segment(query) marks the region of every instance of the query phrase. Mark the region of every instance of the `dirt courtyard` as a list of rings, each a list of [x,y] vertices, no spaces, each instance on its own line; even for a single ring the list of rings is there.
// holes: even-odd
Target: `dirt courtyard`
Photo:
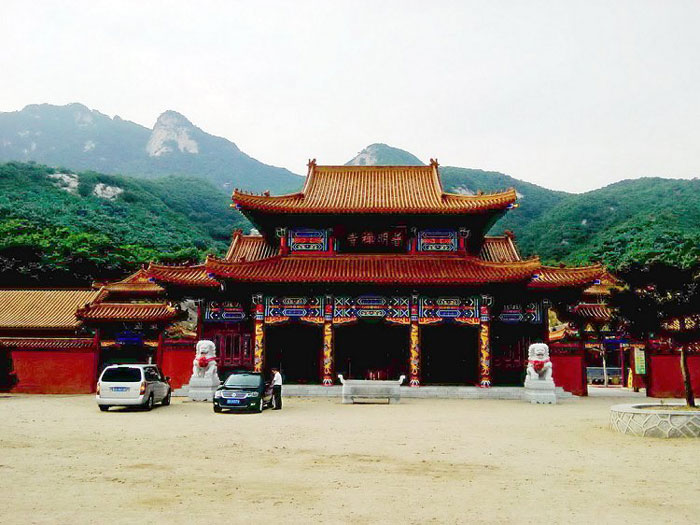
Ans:
[[[174,399],[171,407],[158,407],[151,412],[121,411],[99,412],[93,396],[13,396],[0,396],[0,487],[3,496],[2,523],[309,523],[313,522],[346,523],[696,523],[700,514],[700,441],[645,439],[617,434],[608,429],[608,407],[626,399],[590,398],[571,400],[555,406],[534,406],[518,401],[404,399],[400,405],[341,405],[337,399],[285,399],[284,410],[252,414],[213,414],[210,404]]]

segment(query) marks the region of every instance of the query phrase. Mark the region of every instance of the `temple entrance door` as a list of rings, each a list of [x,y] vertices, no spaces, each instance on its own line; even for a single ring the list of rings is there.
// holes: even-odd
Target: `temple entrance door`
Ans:
[[[530,344],[540,340],[542,329],[540,325],[529,325],[521,323],[513,324],[494,322],[492,328],[491,348],[492,354],[492,373],[494,384],[501,386],[523,386],[527,362],[528,348]]]
[[[398,379],[401,374],[406,375],[408,382],[409,346],[409,327],[405,325],[393,325],[380,322],[360,321],[354,324],[335,326],[335,369],[337,374],[343,374],[344,378],[363,379]]]
[[[15,378],[13,374],[13,365],[10,350],[0,347],[0,392],[7,392],[15,385]]]
[[[131,344],[102,346],[100,356],[100,372],[106,367],[113,364],[140,364],[154,362],[155,357],[153,349],[147,345]]]
[[[219,359],[219,368],[231,370],[240,369],[252,369],[253,365],[252,341],[251,334],[243,331],[240,324],[232,327],[219,327],[205,332],[205,338],[212,340],[216,347],[217,356]]]
[[[321,383],[321,370],[320,366],[322,350],[322,326],[295,322],[290,322],[282,324],[265,326],[265,374],[268,378],[272,367],[279,367],[286,383],[299,384],[316,384]]]
[[[421,325],[421,335],[422,379],[421,384],[463,385],[475,385],[478,381],[478,326],[451,324]]]

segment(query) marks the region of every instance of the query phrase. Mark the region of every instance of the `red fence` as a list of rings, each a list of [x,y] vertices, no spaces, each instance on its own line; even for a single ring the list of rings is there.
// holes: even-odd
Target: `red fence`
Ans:
[[[193,362],[195,355],[196,339],[182,339],[180,340],[162,340],[160,343],[157,362],[165,375],[170,377],[170,384],[173,389],[181,388],[183,385],[188,383],[192,373]]]
[[[11,356],[16,383],[11,391],[19,393],[65,394],[83,394],[95,392],[97,367],[99,354],[95,345],[89,348],[77,349],[12,349]]]
[[[678,352],[673,353],[653,354],[648,355],[647,395],[651,397],[673,397],[680,398],[684,397],[684,389],[682,375],[680,367],[680,357]],[[687,358],[691,381],[696,396],[700,398],[700,355],[692,354]]]
[[[578,343],[552,343],[550,346],[550,357],[553,368],[553,378],[556,386],[561,387],[566,391],[579,396],[587,396],[588,392],[587,390],[586,369],[584,352]]]

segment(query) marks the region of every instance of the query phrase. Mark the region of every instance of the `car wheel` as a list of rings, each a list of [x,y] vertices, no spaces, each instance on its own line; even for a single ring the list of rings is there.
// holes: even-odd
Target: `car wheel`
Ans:
[[[99,405],[99,407],[100,411],[105,412],[109,410],[109,406],[107,405]]]
[[[154,398],[152,393],[148,398],[146,404],[144,405],[144,409],[147,411],[149,411],[153,409],[154,403]]]
[[[222,408],[215,404],[214,403],[213,408],[214,412],[216,413],[220,413],[222,412]]]
[[[168,392],[165,398],[163,399],[162,404],[163,406],[167,406],[170,405],[171,401],[171,397],[172,391],[170,390],[168,390]]]

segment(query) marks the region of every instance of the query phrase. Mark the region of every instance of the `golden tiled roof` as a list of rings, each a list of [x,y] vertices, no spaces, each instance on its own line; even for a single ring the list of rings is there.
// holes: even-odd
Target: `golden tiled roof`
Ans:
[[[604,274],[604,269],[600,264],[583,267],[557,267],[543,266],[539,269],[529,285],[530,288],[539,289],[549,289],[563,287],[577,287],[592,284]]]
[[[612,318],[612,309],[605,305],[597,303],[593,304],[580,303],[574,307],[573,312],[580,318],[597,322],[609,322]]]
[[[488,236],[484,238],[484,242],[480,251],[479,257],[484,260],[494,262],[516,262],[521,260],[520,255],[514,243],[511,235],[504,235],[502,236]]]
[[[112,282],[104,284],[104,289],[109,292],[116,293],[149,294],[158,294],[164,291],[162,287],[151,281],[148,272],[142,268],[120,281]]]
[[[0,328],[7,329],[73,329],[81,324],[75,315],[77,309],[96,299],[101,292],[95,290],[0,290]]]
[[[601,276],[598,282],[585,289],[583,294],[590,295],[609,296],[613,290],[622,290],[624,284],[622,281],[606,270]]]
[[[175,308],[164,303],[105,303],[107,302],[88,305],[78,310],[76,314],[78,318],[90,321],[119,321],[150,322],[167,321],[177,318],[178,312]]]
[[[270,257],[279,253],[279,248],[270,246],[261,235],[243,235],[242,230],[236,230],[233,235],[232,240],[225,258],[229,260],[254,261]]]
[[[244,209],[283,213],[401,213],[436,214],[479,213],[494,210],[505,210],[517,200],[514,188],[500,193],[477,195],[467,195],[446,193],[442,191],[436,161],[427,166],[318,166],[311,161],[305,186],[301,192],[282,196],[254,195],[236,190],[233,195],[235,206]]]
[[[300,255],[278,256],[251,262],[236,262],[211,258],[207,258],[206,267],[208,272],[218,277],[249,282],[337,283],[422,284],[482,284],[494,282],[506,282],[527,281],[540,266],[539,260],[535,259],[513,263],[493,263],[476,258],[453,255],[434,255],[428,256],[387,254],[377,255],[355,254],[345,254],[330,256],[306,256]]]
[[[195,265],[179,265],[175,266],[150,263],[147,271],[148,275],[156,281],[177,286],[188,287],[219,287],[220,283],[209,276],[203,264]]]

